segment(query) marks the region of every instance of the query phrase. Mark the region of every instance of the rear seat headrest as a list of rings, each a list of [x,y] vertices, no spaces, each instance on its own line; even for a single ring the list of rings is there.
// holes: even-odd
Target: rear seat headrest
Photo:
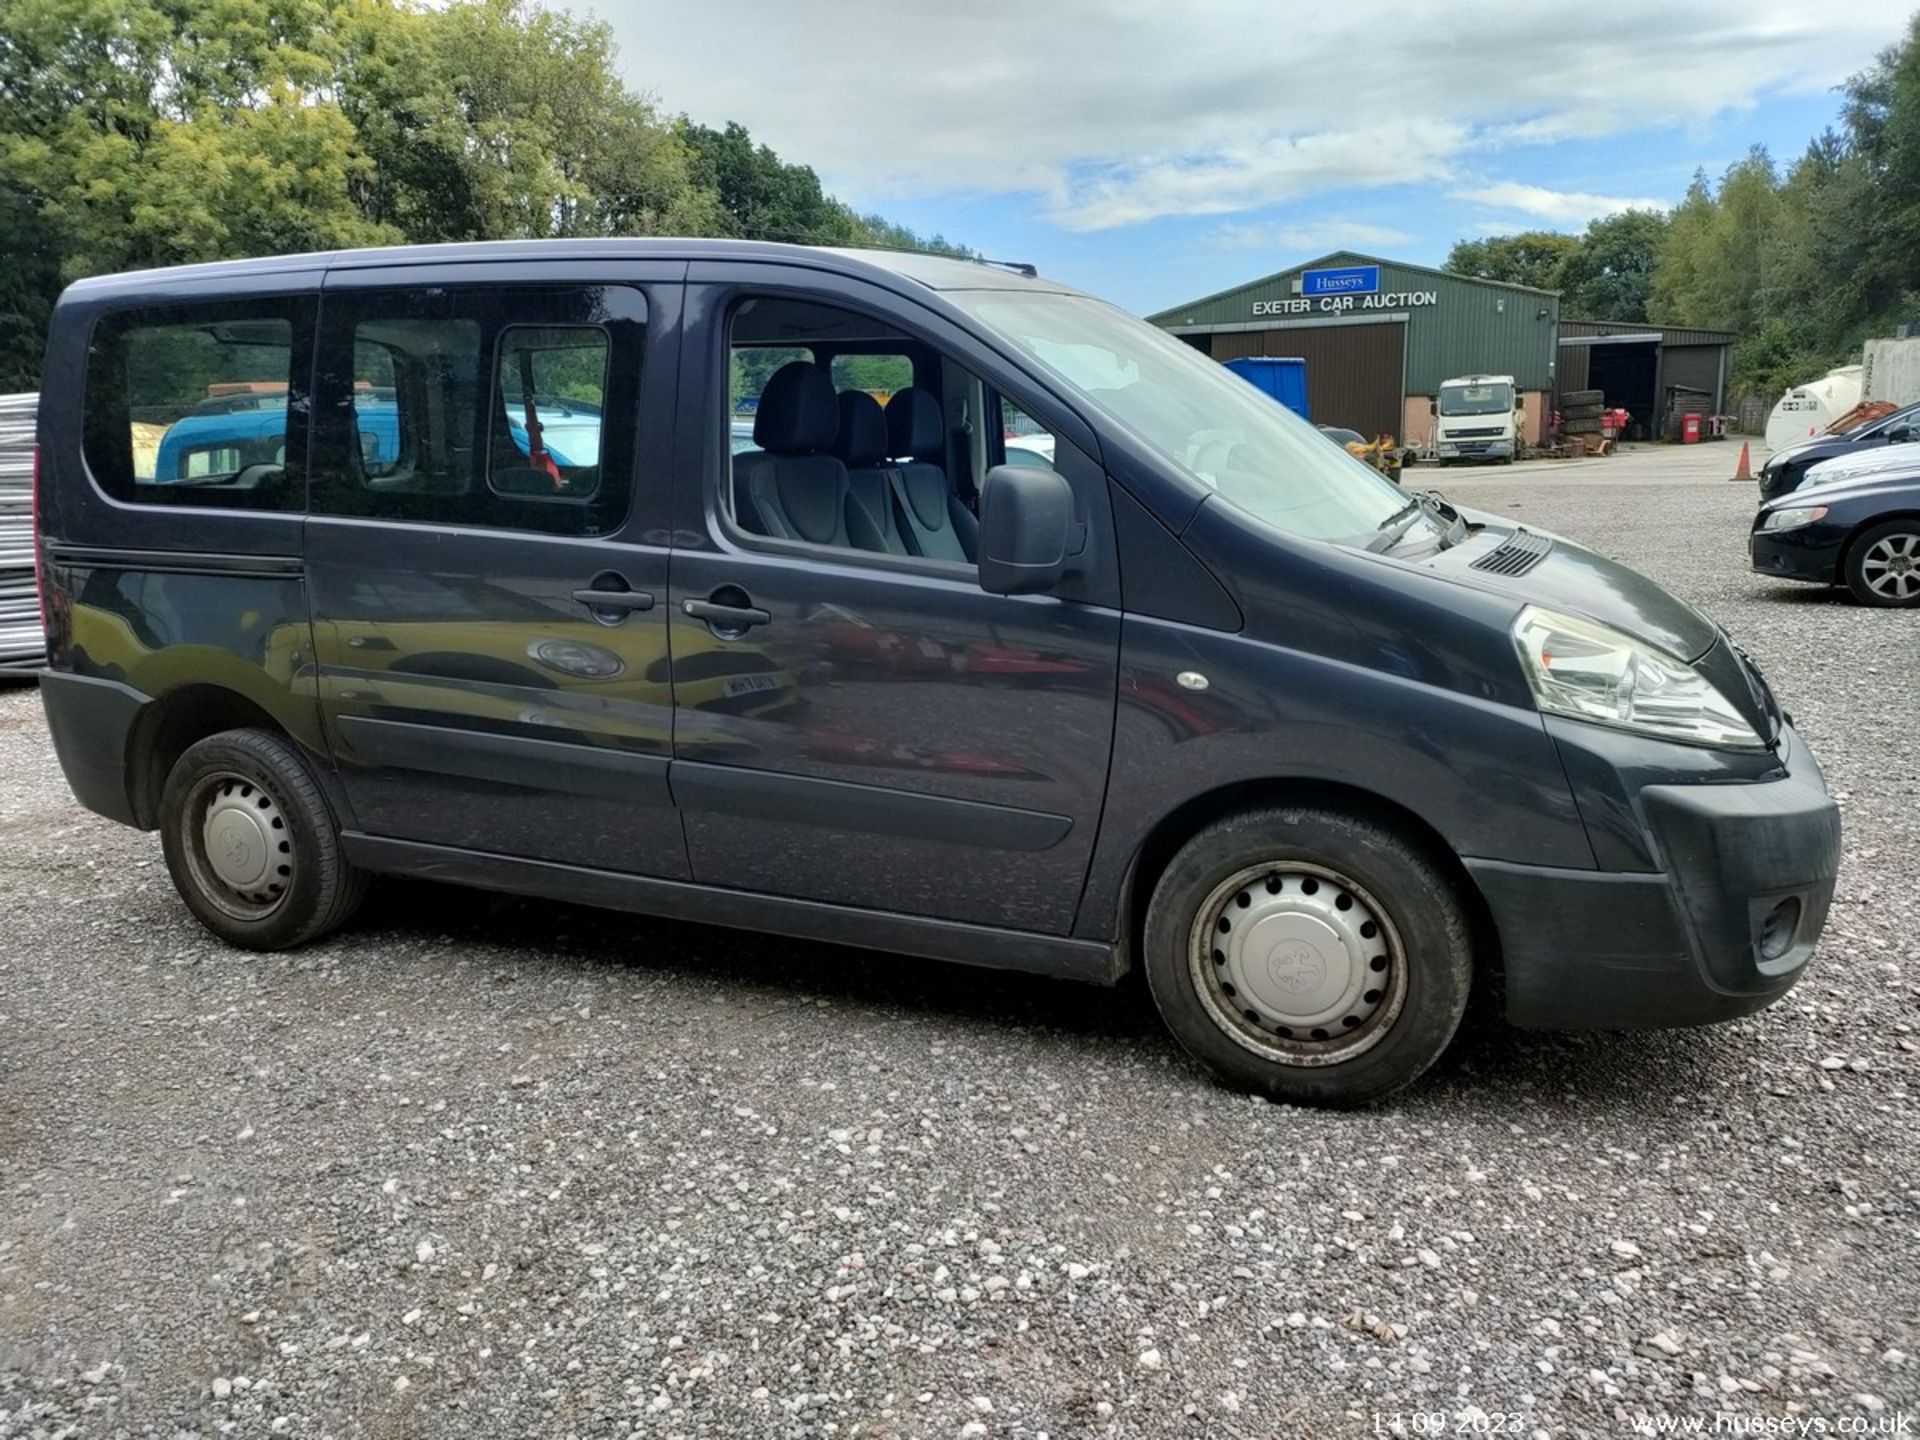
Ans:
[[[760,449],[777,454],[796,455],[824,450],[832,445],[838,428],[839,414],[831,378],[823,368],[811,362],[795,361],[782,366],[769,379],[761,395],[754,422],[753,440]]]
[[[888,402],[886,413],[888,433],[888,454],[896,458],[910,456],[943,459],[944,427],[939,401],[928,389],[916,386],[895,393]]]
[[[887,426],[885,413],[877,400],[866,391],[841,392],[838,397],[838,432],[831,451],[850,469],[867,468],[877,465],[887,457]]]

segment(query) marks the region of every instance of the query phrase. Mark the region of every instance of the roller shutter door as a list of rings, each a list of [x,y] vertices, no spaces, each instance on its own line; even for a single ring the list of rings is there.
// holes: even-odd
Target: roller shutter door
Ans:
[[[1401,321],[1347,326],[1300,326],[1257,331],[1216,333],[1211,337],[1213,357],[1220,360],[1249,356],[1297,357],[1305,359],[1310,416],[1314,423],[1348,427],[1368,436],[1399,433],[1402,421],[1405,327]]]

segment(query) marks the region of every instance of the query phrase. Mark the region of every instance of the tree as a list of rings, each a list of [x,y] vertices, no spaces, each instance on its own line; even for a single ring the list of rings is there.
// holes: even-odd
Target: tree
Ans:
[[[825,193],[811,168],[785,162],[736,124],[718,130],[663,118],[620,80],[609,27],[527,0],[8,0],[0,37],[0,254],[0,385],[32,385],[52,304],[62,283],[86,274],[199,260],[401,242],[559,236],[745,233],[820,243],[897,245],[965,253],[849,207]]]
[[[675,131],[688,150],[693,181],[716,194],[732,233],[745,238],[828,245],[854,245],[864,238],[857,218],[849,208],[827,197],[811,167],[783,162],[768,146],[755,144],[745,127],[733,122],[718,130],[681,118]]]
[[[1648,320],[1648,299],[1659,250],[1667,228],[1667,216],[1658,212],[1634,209],[1594,219],[1560,266],[1557,287],[1563,292],[1562,313],[1578,318],[1641,322]]]
[[[1456,242],[1442,267],[1454,273],[1548,290],[1560,289],[1563,264],[1580,249],[1581,242],[1577,237],[1552,231],[1535,231]]]

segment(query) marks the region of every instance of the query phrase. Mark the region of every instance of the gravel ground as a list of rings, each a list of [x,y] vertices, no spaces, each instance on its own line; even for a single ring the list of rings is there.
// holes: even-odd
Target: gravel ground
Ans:
[[[1657,576],[1725,622],[1765,666],[1845,801],[1848,830],[1840,897],[1811,978],[1770,1013],[1710,1031],[1638,1036],[1530,1036],[1483,1019],[1413,1094],[1364,1115],[1303,1112],[1229,1095],[1184,1063],[1133,987],[1109,992],[449,890],[395,885],[350,933],[293,955],[257,957],[213,945],[172,896],[154,837],[112,827],[69,801],[32,690],[0,694],[0,1436],[77,1435],[1243,1436],[1414,1433],[1416,1414],[1518,1417],[1484,1433],[1626,1435],[1637,1419],[1727,1412],[1886,1422],[1920,1408],[1920,1130],[1913,1099],[1920,976],[1920,621],[1749,576],[1741,547],[1752,490],[1704,483],[1610,487],[1585,475],[1465,482],[1459,498],[1584,538]]]

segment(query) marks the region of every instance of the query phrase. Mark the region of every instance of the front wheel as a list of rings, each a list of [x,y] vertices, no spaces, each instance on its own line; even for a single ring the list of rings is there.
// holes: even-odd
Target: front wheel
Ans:
[[[1920,519],[1902,518],[1884,523],[1865,532],[1850,546],[1844,568],[1845,583],[1851,594],[1863,604],[1880,607],[1920,607]]]
[[[1285,807],[1231,817],[1206,828],[1175,855],[1155,888],[1146,920],[1143,963],[1156,1006],[1181,1044],[1219,1078],[1238,1087],[1291,1103],[1349,1106],[1377,1101],[1412,1082],[1442,1054],[1458,1027],[1471,987],[1472,949],[1467,915],[1453,886],[1422,850],[1377,820],[1330,809]]]

